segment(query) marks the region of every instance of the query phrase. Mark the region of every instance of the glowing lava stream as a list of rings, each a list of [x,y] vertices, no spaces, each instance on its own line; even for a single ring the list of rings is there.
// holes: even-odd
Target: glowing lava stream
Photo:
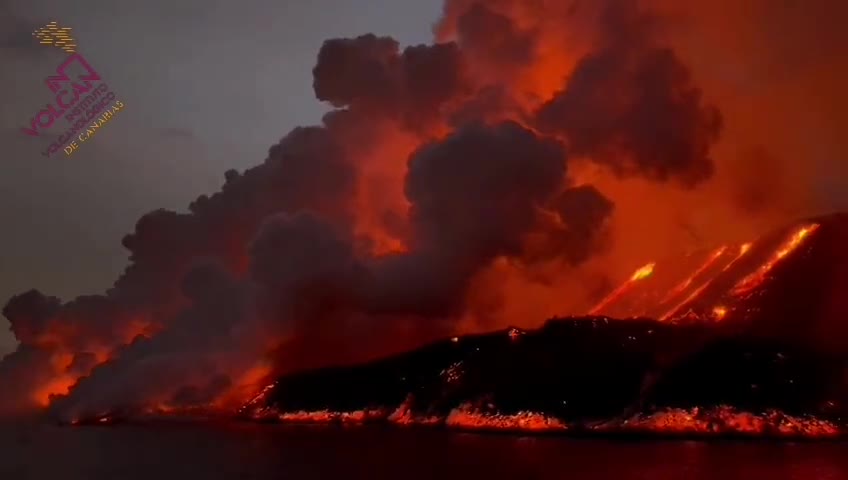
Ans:
[[[765,280],[765,276],[784,258],[799,247],[814,232],[821,226],[818,224],[810,224],[795,231],[792,235],[781,247],[769,261],[765,263],[758,269],[738,282],[734,287],[732,291],[732,295],[739,296],[749,293],[761,284]]]
[[[664,299],[660,303],[661,305],[665,303],[683,292],[691,285],[693,281],[709,268],[727,251],[728,246],[722,246],[715,251],[694,273],[667,294]]]
[[[662,322],[666,321],[679,311],[684,307],[689,304],[694,300],[711,284],[715,277],[712,277],[707,280],[685,299],[667,312],[667,313],[660,318]]]
[[[748,242],[740,246],[740,250],[738,254],[734,259],[734,260],[727,264],[722,270],[722,272],[726,271],[740,259],[751,249],[752,243]]]
[[[676,305],[660,318],[660,321],[666,321],[671,318],[684,307],[693,301],[713,282],[717,275],[709,278],[692,293],[681,302]],[[752,243],[745,243],[739,247],[739,253],[721,270],[721,274],[726,271],[740,259],[747,254],[751,247]],[[714,314],[718,320],[723,319],[727,312],[726,307],[722,307],[723,313],[719,315],[714,312]],[[718,258],[724,253],[725,249],[723,247],[720,254],[715,257]],[[694,274],[692,278],[696,276]]]
[[[606,297],[596,306],[589,312],[589,315],[596,315],[604,308],[632,287],[637,282],[648,277],[652,274],[656,264],[652,262],[638,269],[631,277],[631,278]]]

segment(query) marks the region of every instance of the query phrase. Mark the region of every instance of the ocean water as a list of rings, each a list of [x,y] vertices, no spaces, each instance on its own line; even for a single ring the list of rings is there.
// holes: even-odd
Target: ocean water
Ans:
[[[20,424],[0,426],[0,480],[81,480],[358,479],[487,479],[636,479],[669,480],[675,479],[822,480],[848,479],[848,443],[787,443],[663,441],[620,441],[459,433],[436,430],[359,427],[298,427],[274,425],[198,423],[192,424],[121,425],[104,427],[60,427],[44,424]]]

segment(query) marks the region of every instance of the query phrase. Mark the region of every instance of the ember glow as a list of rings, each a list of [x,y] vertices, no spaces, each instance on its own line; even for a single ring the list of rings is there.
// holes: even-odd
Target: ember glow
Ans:
[[[481,413],[466,405],[453,410],[446,418],[445,424],[456,428],[472,430],[511,430],[535,432],[567,431],[567,426],[557,419],[533,412],[519,412],[511,415]]]
[[[715,408],[667,409],[646,415],[637,415],[623,420],[585,425],[571,425],[556,418],[545,414],[524,411],[513,414],[484,413],[469,405],[463,405],[452,410],[445,417],[431,416],[415,416],[404,404],[391,413],[379,410],[339,412],[325,410],[312,412],[300,411],[276,414],[269,412],[259,419],[284,423],[317,424],[337,424],[360,425],[368,423],[387,423],[403,426],[446,426],[462,430],[491,431],[513,431],[531,433],[564,433],[576,428],[582,432],[621,433],[637,432],[664,435],[682,435],[698,437],[726,436],[731,435],[796,439],[827,439],[840,437],[842,431],[834,423],[812,417],[802,417],[790,415],[774,410],[759,414],[742,411],[726,406],[720,406]]]
[[[304,411],[279,414],[279,421],[290,423],[333,423],[338,422],[352,424],[361,424],[373,419],[383,417],[385,413],[378,411],[367,411],[360,410],[351,412],[333,412],[329,411],[307,412]]]
[[[713,409],[702,409],[696,408],[689,410],[676,409],[664,410],[648,416],[638,416],[627,420],[620,426],[605,426],[600,428],[622,428],[626,430],[675,434],[722,435],[733,434],[761,437],[765,435],[792,438],[833,438],[840,435],[839,427],[830,422],[813,418],[804,418],[796,417],[777,411],[771,411],[764,414],[755,414],[740,411],[724,406]]]

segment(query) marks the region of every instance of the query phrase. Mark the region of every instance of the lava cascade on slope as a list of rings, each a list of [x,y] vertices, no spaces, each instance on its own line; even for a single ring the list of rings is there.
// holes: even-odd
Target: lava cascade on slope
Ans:
[[[636,280],[630,279],[591,313],[617,318],[647,317],[666,322],[711,321],[750,327],[759,334],[777,338],[791,337],[804,341],[811,347],[843,352],[848,346],[848,326],[843,326],[848,315],[848,303],[839,294],[848,284],[848,214],[841,213],[801,221],[769,233],[751,242],[723,245],[686,256],[652,264],[651,273]]]
[[[697,435],[745,435],[820,438],[844,434],[848,415],[845,373],[848,360],[844,322],[848,310],[837,292],[848,284],[848,266],[844,245],[848,244],[848,215],[840,214],[795,223],[747,244],[722,246],[678,261],[648,264],[597,306],[593,315],[550,320],[537,330],[523,331],[514,328],[489,334],[456,337],[404,354],[363,365],[304,372],[279,378],[239,411],[248,418],[273,421],[418,424],[477,429],[603,433],[651,433]]]

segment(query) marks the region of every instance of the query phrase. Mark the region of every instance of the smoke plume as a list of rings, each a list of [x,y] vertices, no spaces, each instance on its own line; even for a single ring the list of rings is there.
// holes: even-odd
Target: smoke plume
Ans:
[[[666,180],[674,176],[690,185],[704,181],[713,174],[714,164],[709,155],[711,147],[719,137],[722,118],[715,107],[704,104],[701,90],[694,86],[688,68],[682,63],[673,49],[657,44],[653,37],[652,18],[640,11],[631,3],[620,2],[616,7],[605,10],[601,20],[603,34],[599,48],[578,62],[565,89],[554,96],[539,110],[539,125],[545,131],[560,133],[568,139],[573,153],[588,156],[609,166],[620,175],[644,175],[657,180]]]
[[[739,111],[714,72],[694,60],[706,48],[673,26],[687,21],[676,2],[612,0],[595,2],[447,0],[432,44],[402,47],[392,38],[371,35],[327,40],[318,53],[313,84],[316,97],[334,108],[318,126],[297,127],[270,149],[264,162],[244,172],[227,171],[221,191],[199,197],[182,213],[160,210],[144,215],[124,241],[130,264],[108,292],[64,302],[34,290],[12,298],[3,311],[21,346],[0,363],[4,410],[49,406],[65,419],[125,409],[166,412],[184,408],[228,408],[241,403],[271,373],[361,359],[413,346],[436,336],[487,327],[543,321],[548,314],[582,313],[598,295],[598,286],[633,266],[635,259],[685,243],[695,228],[704,237],[729,234],[714,225],[737,225],[741,215],[773,219],[765,193],[738,194],[748,178],[731,182],[721,175],[737,151],[750,151],[743,126],[725,110]],[[717,14],[706,2],[696,2],[689,13],[703,31]]]

